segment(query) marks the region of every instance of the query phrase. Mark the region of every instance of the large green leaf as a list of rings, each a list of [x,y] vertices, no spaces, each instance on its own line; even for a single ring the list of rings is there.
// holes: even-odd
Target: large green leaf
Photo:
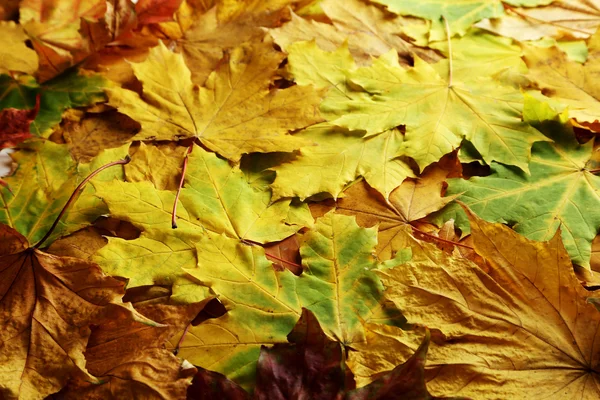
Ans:
[[[529,175],[514,168],[493,163],[491,167],[491,175],[484,177],[474,177],[469,180],[459,179],[449,179],[448,195],[462,194],[458,199],[468,205],[474,212],[485,220],[511,224],[516,231],[533,240],[550,240],[561,226],[562,239],[569,254],[575,263],[588,267],[591,253],[591,243],[600,228],[600,178],[589,171],[586,165],[592,154],[594,141],[580,145],[575,138],[571,127],[565,114],[558,116],[545,103],[535,103],[531,97],[527,103],[531,108],[527,112],[530,118],[537,118],[540,123],[539,128],[554,140],[554,143],[539,142],[534,145]],[[468,222],[462,210],[454,204],[441,211],[443,219],[455,218],[457,224],[464,232],[468,232]]]
[[[222,317],[210,320],[190,329],[181,346],[180,355],[201,367],[220,372],[247,388],[252,387],[254,370],[261,346],[286,342],[286,335],[299,317],[303,306],[312,311],[320,322],[325,333],[348,345],[365,340],[362,322],[366,321],[400,326],[405,321],[398,310],[383,300],[383,287],[372,270],[378,267],[393,267],[401,262],[395,259],[382,264],[377,263],[372,253],[376,244],[377,229],[360,228],[352,217],[330,213],[318,219],[314,229],[306,234],[301,249],[305,271],[297,278],[289,270],[275,271],[265,256],[264,250],[257,246],[249,246],[238,240],[222,235],[210,234],[200,239],[197,245],[198,267],[184,269],[196,279],[212,289],[230,310]]]
[[[300,277],[297,286],[298,294],[304,307],[310,310],[317,316],[325,332],[346,345],[365,340],[363,323],[376,321],[393,325],[400,325],[404,323],[404,319],[382,302],[383,286],[373,271],[379,267],[392,267],[400,263],[397,259],[392,259],[383,264],[378,263],[373,254],[377,241],[377,228],[362,228],[357,225],[354,217],[347,216],[331,212],[318,219],[314,229],[306,234],[300,250],[305,271]]]

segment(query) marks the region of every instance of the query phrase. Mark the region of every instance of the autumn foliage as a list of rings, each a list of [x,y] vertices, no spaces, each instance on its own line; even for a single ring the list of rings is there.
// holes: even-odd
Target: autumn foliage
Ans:
[[[0,145],[6,165],[0,178],[0,399],[269,399],[368,400],[381,399],[600,399],[600,235],[600,160],[596,136],[600,131],[600,0],[4,0],[0,4]]]

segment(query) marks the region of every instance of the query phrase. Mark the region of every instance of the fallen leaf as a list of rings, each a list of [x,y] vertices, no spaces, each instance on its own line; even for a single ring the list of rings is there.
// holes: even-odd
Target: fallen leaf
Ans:
[[[103,89],[108,83],[98,75],[90,75],[73,70],[66,73],[57,78],[40,85],[31,77],[25,76],[14,79],[7,75],[0,75],[0,109],[13,108],[21,110],[29,110],[35,108],[38,97],[40,102],[38,114],[30,127],[31,133],[37,136],[43,136],[61,121],[63,112],[70,108],[86,106],[106,100]]]
[[[12,71],[21,72],[28,74],[34,74],[38,68],[38,57],[34,50],[32,50],[26,46],[27,35],[25,33],[21,25],[17,25],[11,21],[0,21],[0,34],[5,43],[0,50],[0,73],[8,73]]]
[[[288,270],[274,271],[260,246],[249,246],[223,235],[203,237],[198,244],[198,268],[185,270],[211,289],[229,310],[224,316],[206,321],[190,328],[180,347],[180,355],[198,366],[224,374],[245,388],[253,386],[256,362],[262,345],[284,344],[286,336],[300,316],[302,306],[312,311],[322,324],[325,333],[349,345],[363,338],[361,320],[400,325],[404,323],[403,317],[386,302],[381,300],[382,288],[371,270],[379,265],[371,255],[376,239],[376,231],[358,227],[351,217],[329,214],[317,221],[316,231],[307,234],[300,249],[305,270],[298,278]],[[385,264],[391,266],[398,262],[394,260]],[[349,232],[349,237],[343,237],[342,232]],[[356,286],[356,281],[366,283]]]
[[[41,399],[61,389],[67,382],[70,376],[79,376],[92,382],[96,380],[86,371],[84,351],[91,333],[90,328],[107,304],[119,301],[123,291],[123,285],[119,280],[104,275],[98,266],[90,262],[68,257],[57,257],[30,247],[26,238],[13,229],[5,225],[0,225],[0,292],[2,296],[0,300],[0,340],[2,349],[0,359],[4,368],[0,369],[0,393],[7,398]]]
[[[271,347],[262,346],[257,369],[257,385],[252,396],[232,381],[220,374],[206,370],[200,370],[195,378],[196,384],[188,394],[192,399],[220,399],[226,392],[229,399],[302,399],[306,398],[324,400],[345,399],[349,400],[368,399],[442,399],[430,395],[425,385],[424,374],[425,359],[430,340],[428,330],[420,346],[406,362],[381,375],[377,380],[364,387],[354,390],[353,376],[345,366],[343,351],[340,344],[329,339],[322,331],[319,322],[311,312],[303,309],[302,316],[288,337],[289,343],[276,344]]]
[[[360,134],[324,123],[318,124],[299,132],[295,136],[316,144],[316,146],[304,147],[297,158],[271,168],[277,175],[272,185],[274,198],[282,198],[297,197],[303,200],[311,196],[326,193],[336,199],[349,184],[361,176],[373,187],[386,197],[408,177],[413,177],[414,173],[405,160],[399,157],[403,140],[402,135],[398,130],[391,130],[364,138]]]
[[[529,69],[529,76],[535,84],[535,86],[548,96],[569,107],[569,116],[581,124],[592,124],[600,120],[600,91],[593,82],[595,81],[600,65],[596,60],[596,56],[600,53],[600,30],[588,39],[589,59],[584,65],[568,60],[566,55],[556,47],[541,49],[536,47],[526,46],[524,50],[524,59]]]
[[[122,146],[130,141],[139,129],[139,125],[127,117],[114,111],[109,111],[102,113],[85,115],[81,121],[67,121],[58,129],[54,131],[54,134],[60,134],[63,138],[69,147],[70,153],[75,161],[83,163],[87,163],[97,156],[101,151]]]
[[[4,178],[11,188],[0,188],[0,222],[8,225],[22,234],[32,243],[39,241],[46,233],[79,183],[92,171],[106,163],[124,157],[127,153],[127,147],[104,151],[89,164],[76,164],[70,156],[67,146],[48,142],[35,141],[24,144],[11,156],[18,166],[14,175]],[[50,237],[50,241],[78,230],[88,225],[107,211],[101,200],[96,197],[93,187],[87,186],[82,192]],[[94,179],[98,180],[111,180],[123,176],[122,169],[114,168],[103,172]]]
[[[530,96],[527,107],[531,109],[526,112],[532,123],[537,119],[537,126],[552,139],[555,143],[536,143],[533,148],[532,159],[529,165],[530,175],[500,164],[492,164],[490,176],[472,178],[468,180],[454,179],[449,180],[448,195],[460,195],[459,200],[466,204],[478,215],[488,221],[509,223],[516,231],[533,240],[551,240],[560,225],[564,245],[575,263],[589,268],[591,244],[600,226],[600,213],[595,212],[600,204],[600,179],[585,166],[592,154],[593,142],[581,145],[576,140],[566,114],[558,115],[547,104],[537,102]],[[443,211],[444,219],[453,218],[463,233],[468,233],[468,221],[456,204]]]
[[[83,0],[74,4],[63,0],[22,0],[20,6],[20,23],[28,34],[39,57],[40,68],[38,72],[39,81],[45,81],[59,74],[75,63],[74,52],[85,50],[85,43],[79,31],[81,18],[96,21],[106,13],[106,0]]]
[[[231,400],[251,400],[250,394],[234,382],[228,379],[222,374],[201,368],[198,368],[198,373],[193,377],[192,385],[188,388],[187,399],[192,400],[220,400],[224,399]]]
[[[132,157],[132,161],[125,166],[125,174],[128,182],[141,182],[150,181],[158,190],[177,190],[180,181],[183,161],[188,148],[169,143],[162,145],[147,145],[142,142]]]
[[[102,248],[94,259],[108,273],[129,278],[129,287],[158,284],[163,285],[173,285],[173,301],[185,303],[200,301],[208,295],[207,288],[183,270],[197,268],[196,243],[206,237],[208,231],[217,235],[224,233],[230,238],[247,240],[259,243],[278,241],[292,235],[303,226],[283,223],[290,217],[290,200],[285,200],[270,204],[271,194],[268,187],[256,187],[248,183],[243,173],[235,166],[196,145],[189,157],[188,168],[177,211],[178,230],[172,230],[171,215],[175,197],[173,192],[157,189],[149,182],[130,183],[118,182],[96,184],[97,193],[106,202],[113,217],[130,222],[144,232],[136,240],[126,240],[119,238],[109,238],[109,244]]]
[[[386,6],[388,10],[395,13],[405,15],[411,15],[436,21],[443,15],[448,21],[451,32],[451,36],[455,34],[464,35],[471,25],[485,18],[496,18],[501,17],[504,13],[501,0],[456,0],[449,2],[442,0],[426,0],[419,3],[405,2],[401,0],[374,0],[374,2]],[[518,6],[519,5],[533,6],[544,5],[552,2],[552,0],[506,0],[505,3]],[[433,40],[442,40],[445,36],[443,25],[439,24],[430,34]]]
[[[54,241],[46,250],[50,255],[74,257],[85,260],[89,260],[96,252],[107,244],[107,239],[103,237],[99,230],[92,227],[87,227],[63,238]]]
[[[520,41],[537,40],[546,37],[552,37],[558,39],[585,39],[592,35],[600,24],[600,3],[596,0],[585,1],[573,0],[556,0],[544,7],[528,8],[522,7],[508,8],[505,15],[500,18],[479,21],[476,26],[506,37],[511,37]]]
[[[281,271],[288,268],[294,275],[299,276],[302,272],[301,258],[299,248],[300,248],[299,235],[294,235],[287,238],[282,241],[270,244],[264,246],[265,250],[265,254],[272,263],[274,268]]]
[[[413,158],[422,169],[458,147],[463,138],[471,142],[487,163],[494,161],[516,166],[527,171],[531,146],[534,142],[548,140],[540,133],[522,120],[523,95],[517,89],[501,85],[486,77],[471,77],[470,81],[450,83],[422,60],[416,59],[414,68],[406,69],[400,67],[395,53],[388,53],[375,61],[373,66],[348,73],[348,80],[364,89],[347,95],[346,99],[339,96],[327,96],[321,106],[322,115],[334,124],[355,130],[364,130],[370,135],[401,125],[406,125],[406,134],[402,149],[404,154]]]
[[[391,194],[387,201],[365,183],[357,183],[345,191],[345,196],[337,200],[336,207],[336,213],[356,216],[359,226],[372,227],[378,225],[378,241],[375,253],[380,260],[387,260],[393,258],[396,253],[405,247],[404,235],[412,230],[409,224],[430,214],[441,209],[452,200],[448,197],[442,197],[442,191],[446,178],[451,176],[453,169],[452,164],[456,162],[456,158],[445,156],[442,162],[434,164],[426,168],[420,178],[407,180],[395,190]]]
[[[597,380],[598,361],[597,340],[600,324],[600,313],[586,299],[592,295],[579,284],[558,233],[549,242],[533,242],[502,225],[485,222],[470,214],[475,251],[491,264],[487,274],[468,260],[447,255],[431,245],[420,244],[430,259],[378,272],[386,288],[386,296],[402,309],[410,322],[427,326],[434,332],[426,374],[429,390],[434,394],[458,395],[476,398],[513,398],[517,397],[559,399],[577,397],[591,400],[599,395]],[[417,345],[418,333],[408,333],[401,336],[390,336],[384,353],[379,347],[369,356],[367,348],[360,348],[350,362],[356,373],[371,375],[379,368],[369,371],[361,367],[371,365],[366,357],[383,357],[379,369],[390,363],[397,363],[402,353],[410,354]]]
[[[142,396],[146,399],[165,399],[184,398],[196,369],[188,363],[185,364],[164,347],[164,342],[178,330],[186,326],[202,308],[205,303],[198,303],[185,306],[161,305],[151,305],[140,307],[135,310],[130,306],[114,305],[106,312],[106,316],[93,329],[85,352],[87,369],[100,380],[96,384],[80,380],[72,381],[58,397],[64,399],[97,398],[127,398],[133,396]]]
[[[419,47],[408,41],[400,34],[404,28],[411,29],[427,27],[424,23],[418,19],[396,16],[392,18],[384,11],[376,7],[357,0],[350,0],[343,3],[333,0],[324,0],[319,3],[326,16],[331,20],[332,24],[328,24],[312,20],[307,20],[292,13],[292,20],[280,27],[269,30],[277,44],[287,51],[289,46],[300,41],[315,40],[318,46],[325,51],[334,51],[347,41],[349,51],[357,62],[362,65],[370,64],[372,58],[382,55],[393,49],[397,50],[400,57],[400,62],[408,66],[412,61],[412,53],[416,54],[421,58],[429,62],[435,62],[441,58],[434,50]]]
[[[362,323],[372,321],[400,326],[404,324],[404,318],[395,311],[387,308],[387,304],[382,301],[381,295],[383,288],[373,272],[380,265],[372,254],[377,242],[376,228],[363,228],[356,225],[355,218],[330,212],[316,221],[315,229],[304,235],[300,251],[305,272],[299,277],[296,285],[297,295],[304,307],[313,312],[319,320],[326,334],[349,347],[355,342],[364,340]],[[398,264],[398,260],[390,260],[385,264],[389,267]]]
[[[197,88],[191,82],[190,73],[181,56],[170,52],[163,44],[151,50],[147,61],[132,66],[145,87],[143,97],[132,91],[120,88],[110,89],[109,94],[110,104],[142,124],[142,131],[135,137],[141,140],[175,140],[198,137],[203,144],[226,158],[236,161],[245,153],[256,152],[292,151],[307,143],[286,133],[320,121],[316,107],[319,97],[318,93],[311,88],[295,87],[287,89],[270,91],[268,87],[273,78],[273,71],[284,58],[274,50],[269,42],[245,45],[232,51],[228,61],[222,63],[207,81],[205,87]]]
[[[344,358],[341,344],[330,339],[325,335],[316,317],[309,311],[303,308],[301,317],[288,336],[288,340],[292,343],[276,344],[272,347],[262,347],[257,367],[257,385],[255,389],[253,398],[257,400],[294,399],[306,398],[324,400],[341,398],[346,382]]]
[[[30,110],[21,110],[13,108],[6,108],[0,111],[0,149],[5,148],[15,147],[20,143],[32,137],[30,130],[30,126],[38,113],[39,109],[39,97],[38,97],[34,108]]]
[[[141,0],[136,3],[135,8],[138,20],[140,24],[147,24],[165,22],[173,20],[173,14],[177,11],[183,0]]]

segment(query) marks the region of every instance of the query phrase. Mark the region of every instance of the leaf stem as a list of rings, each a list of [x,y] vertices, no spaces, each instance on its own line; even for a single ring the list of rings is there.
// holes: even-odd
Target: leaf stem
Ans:
[[[594,169],[586,171],[593,174],[600,172],[600,167],[599,169]]]
[[[473,247],[456,242],[455,242],[441,238],[425,232],[419,229],[412,225],[410,225],[412,229],[418,233],[438,241],[444,242],[452,245],[470,249],[474,251]]]
[[[448,46],[449,71],[448,78],[448,87],[452,87],[453,83],[453,59],[452,55],[451,34],[450,27],[448,21],[444,15],[442,15],[442,17],[444,21],[446,31]]]
[[[125,159],[111,162],[100,167],[87,176],[75,189],[63,208],[55,220],[53,224],[46,234],[33,248],[37,249],[49,238],[61,219],[64,215],[66,211],[73,202],[79,193],[86,184],[94,177],[104,170],[113,166],[117,165],[121,165],[128,164],[131,160],[129,156],[126,156]]]
[[[177,355],[179,351],[180,347],[183,342],[186,335],[191,325],[192,324],[188,324],[185,329],[182,335],[173,351],[173,355]]]
[[[181,178],[176,194],[173,207],[172,214],[172,220],[171,218],[172,225],[172,229],[177,229],[176,215],[179,198],[181,190],[183,186],[187,168],[189,155],[193,149],[193,143],[188,147],[183,163]]]

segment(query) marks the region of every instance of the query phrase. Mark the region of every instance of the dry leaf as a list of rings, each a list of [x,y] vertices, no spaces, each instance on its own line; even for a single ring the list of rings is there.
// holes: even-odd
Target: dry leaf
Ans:
[[[72,375],[97,383],[96,379],[87,372],[84,352],[91,334],[90,325],[94,323],[107,304],[119,301],[123,291],[122,282],[104,275],[96,264],[69,257],[57,257],[30,247],[25,237],[5,225],[0,225],[0,341],[0,390],[2,397],[8,398],[41,399],[61,389]]]

